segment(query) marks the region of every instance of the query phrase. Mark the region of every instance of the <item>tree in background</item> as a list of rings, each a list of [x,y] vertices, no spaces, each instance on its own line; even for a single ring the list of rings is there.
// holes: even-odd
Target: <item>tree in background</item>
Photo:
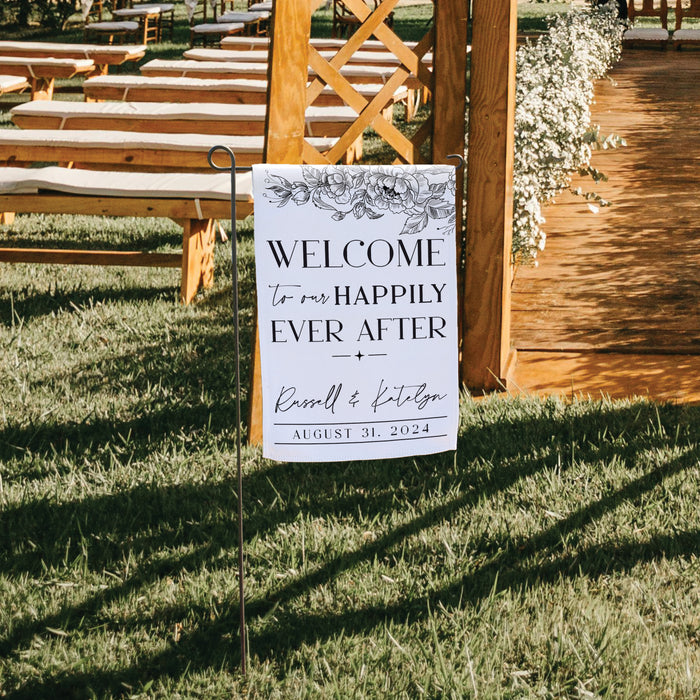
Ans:
[[[67,20],[76,10],[76,0],[4,0],[0,5],[0,20],[5,26],[15,25],[21,28],[26,28],[30,26],[30,22],[37,22],[42,27],[50,29],[63,29]]]

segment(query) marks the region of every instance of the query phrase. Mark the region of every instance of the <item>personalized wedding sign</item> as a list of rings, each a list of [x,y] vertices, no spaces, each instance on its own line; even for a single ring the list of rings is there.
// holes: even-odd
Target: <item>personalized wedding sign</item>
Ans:
[[[332,461],[400,457],[455,449],[458,420],[458,361],[455,214],[455,168],[448,166],[310,166],[268,164],[252,166],[255,209],[255,246],[263,403],[263,454],[279,461]]]

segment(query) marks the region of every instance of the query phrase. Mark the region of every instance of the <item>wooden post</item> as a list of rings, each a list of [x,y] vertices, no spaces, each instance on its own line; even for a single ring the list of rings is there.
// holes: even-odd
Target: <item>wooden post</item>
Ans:
[[[268,86],[264,161],[271,163],[301,163],[304,139],[306,96],[306,86],[308,79],[308,51],[312,8],[309,3],[292,0],[276,0],[269,53],[268,72]]]
[[[188,304],[192,301],[200,286],[207,288],[212,286],[214,273],[214,255],[215,237],[214,222],[210,219],[187,219],[179,222],[183,225],[183,242],[181,292],[181,300],[182,304]]]
[[[312,12],[319,3],[315,0],[304,2],[297,0],[276,0],[273,17],[268,68],[268,86],[264,156],[264,163],[302,163],[303,159],[308,70],[308,52]],[[248,444],[260,444],[262,440],[262,392],[260,368],[260,349],[259,334],[256,326],[252,361],[248,405]]]
[[[445,163],[449,154],[463,155],[465,150],[465,129],[468,5],[464,0],[444,0],[435,3],[435,34],[432,109],[432,163]],[[463,219],[462,215],[464,176],[463,168],[457,170],[456,192],[456,213],[458,288],[463,287],[462,270],[463,247],[462,234]],[[462,336],[463,301],[460,297],[458,312],[459,338]]]
[[[505,388],[515,355],[510,346],[510,306],[512,219],[513,205],[512,200],[517,0],[473,0],[472,31],[470,115],[467,186],[467,244],[464,295],[463,341],[461,368],[463,382],[471,389],[490,390]]]
[[[467,65],[467,25],[468,19],[467,4],[462,0],[443,0],[435,5],[435,25],[433,113],[433,132],[432,137],[433,163],[443,163],[448,154],[464,154],[465,136],[466,69]]]

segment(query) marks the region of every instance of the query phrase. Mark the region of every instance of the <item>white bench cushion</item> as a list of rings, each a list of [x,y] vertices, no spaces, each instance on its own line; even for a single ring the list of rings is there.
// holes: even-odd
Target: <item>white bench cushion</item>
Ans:
[[[208,23],[204,24],[194,25],[191,29],[192,32],[200,34],[218,34],[236,31],[244,29],[245,25],[242,23]]]
[[[207,74],[245,73],[257,76],[267,76],[267,67],[266,63],[244,62],[216,61],[178,60],[155,59],[142,65],[140,70],[145,75],[155,72],[167,72],[177,75],[186,76],[190,74],[202,75]],[[377,81],[385,82],[394,74],[394,69],[390,67],[351,64],[343,66],[340,70],[342,76],[359,79],[365,78],[368,82]],[[315,74],[310,70],[310,74]]]
[[[199,48],[186,50],[183,54],[183,58],[189,60],[218,62],[244,62],[267,63],[269,55],[267,48],[248,49],[250,50],[224,49],[215,49]],[[348,59],[347,63],[373,65],[380,64],[401,65],[401,60],[389,51],[360,50],[352,54]],[[322,57],[330,61],[336,54],[335,50],[322,50],[318,51]],[[428,65],[432,64],[433,56],[431,51],[423,56],[422,61]]]
[[[694,29],[679,29],[674,31],[672,37],[672,41],[676,42],[679,41],[696,42],[700,42],[700,30]]]
[[[89,68],[94,65],[93,59],[78,59],[64,58],[42,57],[31,58],[25,57],[20,57],[0,56],[0,73],[2,70],[2,66],[26,66],[30,68],[34,66],[38,67],[42,66],[64,67],[76,69]]]
[[[273,8],[273,4],[271,0],[266,2],[258,2],[253,4],[249,6],[248,10],[251,12],[271,12]]]
[[[8,167],[0,168],[0,194],[35,194],[43,190],[81,195],[116,197],[134,197],[230,200],[230,173],[156,173],[92,171],[49,166],[41,168],[20,168]],[[236,201],[252,201],[251,173],[236,174]]]
[[[146,88],[153,91],[177,88],[184,91],[237,92],[267,93],[268,84],[266,80],[190,78],[184,77],[156,77],[132,75],[105,75],[87,79],[84,83],[84,91],[89,92],[91,88],[107,87],[123,89],[127,96],[129,88]],[[369,99],[373,97],[384,87],[379,84],[354,84],[353,88],[362,95]],[[394,100],[403,99],[408,93],[407,87],[401,86],[394,93]],[[325,86],[322,92],[327,95],[335,92],[330,86]]]
[[[623,41],[648,41],[661,42],[668,41],[669,37],[669,33],[666,29],[658,28],[632,28],[626,30],[623,35]]]
[[[143,3],[141,4],[132,5],[133,9],[143,9],[150,8],[154,7],[159,9],[162,13],[169,12],[174,10],[174,3]]]
[[[238,22],[248,23],[270,18],[270,12],[227,12],[217,18],[217,22],[221,23]]]
[[[27,80],[23,76],[0,75],[0,95],[4,92],[18,90],[28,86]]]
[[[106,21],[104,22],[97,22],[86,25],[84,29],[94,31],[137,31],[139,28],[139,23],[131,21]]]
[[[253,120],[265,120],[266,105],[250,105],[207,103],[189,103],[183,104],[148,102],[117,102],[87,103],[63,101],[34,101],[17,105],[10,110],[11,115],[80,117],[101,116],[109,118],[122,115],[137,118],[160,119],[190,119],[194,121],[227,119],[232,121]],[[352,108],[344,106],[318,107],[311,106],[306,109],[306,119],[319,122],[342,122],[355,119],[357,113]]]
[[[374,50],[359,50],[350,55],[349,62],[369,65],[376,64],[391,64],[400,65],[401,61],[397,56],[388,50],[384,51]],[[322,50],[318,53],[327,60],[331,59],[336,55],[336,51],[332,50]],[[426,52],[423,56],[421,60],[428,65],[432,64],[433,58],[432,52]]]
[[[84,83],[84,90],[93,87],[109,87],[126,89],[135,87],[152,89],[156,90],[160,88],[164,89],[181,88],[185,90],[199,90],[253,92],[266,92],[268,85],[266,80],[194,78],[174,76],[165,76],[113,75],[104,75],[87,79]]]
[[[221,40],[220,48],[234,48],[245,47],[261,48],[269,45],[269,37],[227,37]],[[344,47],[347,41],[343,39],[315,38],[310,38],[310,44],[317,48],[340,49]],[[386,51],[387,49],[383,42],[376,40],[366,40],[362,46],[362,50],[377,50]],[[418,43],[414,41],[404,42],[407,47],[413,49]]]
[[[183,51],[183,58],[188,60],[199,61],[215,61],[267,63],[269,54],[267,49],[241,51],[237,50],[211,49],[203,48],[194,48]]]
[[[148,48],[144,45],[113,45],[91,44],[66,44],[50,42],[0,41],[0,48],[3,52],[18,51],[37,51],[37,56],[41,54],[58,58],[63,53],[75,54],[82,53],[85,58],[91,58],[94,52],[104,55],[112,54],[119,55],[126,53],[136,54],[144,52]]]
[[[189,134],[167,134],[140,132],[130,132],[102,130],[0,129],[0,147],[30,145],[62,146],[91,149],[112,149],[117,150],[129,148],[176,150],[186,152],[197,152],[208,151],[212,146],[221,144],[230,147],[234,153],[261,153],[264,145],[264,136],[244,136]],[[323,138],[316,137],[307,139],[319,150],[329,150],[338,140],[334,138]]]
[[[142,17],[150,15],[161,15],[161,9],[154,5],[149,5],[147,6],[143,6],[132,8],[128,8],[116,9],[112,11],[112,15],[119,18],[122,17],[126,18],[137,17]]]

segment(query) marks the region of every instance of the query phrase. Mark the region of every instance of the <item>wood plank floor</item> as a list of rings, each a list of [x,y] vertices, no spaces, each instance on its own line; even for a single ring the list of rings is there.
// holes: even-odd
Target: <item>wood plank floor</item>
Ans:
[[[609,77],[597,86],[592,122],[599,124],[603,134],[614,133],[627,139],[627,147],[596,153],[591,164],[609,176],[605,184],[583,179],[573,182],[613,202],[595,215],[581,197],[565,194],[545,210],[547,247],[540,255],[538,267],[518,269],[512,291],[512,340],[519,357],[512,383],[524,391],[620,396],[638,395],[700,403],[700,53],[696,51],[627,50]]]

